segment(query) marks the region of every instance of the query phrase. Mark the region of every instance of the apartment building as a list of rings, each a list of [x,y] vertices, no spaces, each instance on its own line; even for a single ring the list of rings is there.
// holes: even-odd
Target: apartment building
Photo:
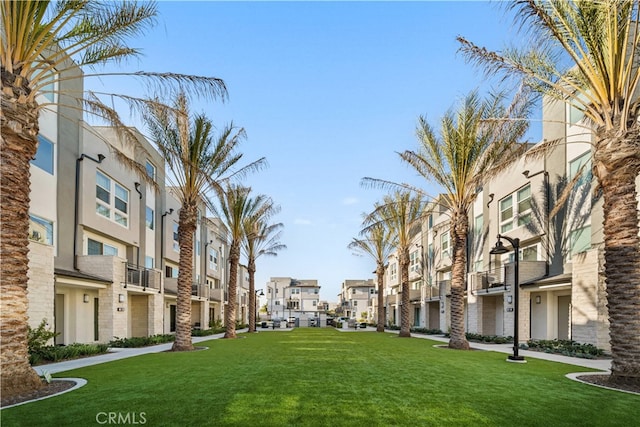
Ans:
[[[341,286],[341,292],[338,296],[339,315],[363,321],[372,322],[377,318],[377,313],[373,313],[377,302],[377,284],[373,279],[363,280],[354,280],[350,279],[343,282]]]
[[[56,94],[41,100],[55,103],[40,115],[40,144],[31,168],[31,180],[29,280],[29,323],[34,328],[44,319],[58,334],[55,341],[58,345],[79,342],[107,342],[116,337],[145,336],[175,331],[175,301],[179,254],[177,235],[179,204],[171,188],[165,187],[165,165],[161,156],[143,135],[133,129],[135,144],[124,144],[114,128],[89,125],[83,122],[81,112],[56,104],[55,96],[64,96],[65,91],[82,92],[82,79],[62,79],[56,84],[61,86]],[[218,218],[208,218],[202,204],[194,246],[194,283],[192,287],[192,327],[207,327],[210,320],[223,319],[227,271],[227,234]],[[146,180],[123,164],[124,158],[144,167]],[[78,69],[69,72],[80,73]]]
[[[316,280],[311,280],[307,279],[301,280],[288,277],[271,277],[266,286],[266,303],[269,319],[275,320],[290,319],[289,322],[294,322],[299,326],[306,326],[316,321],[310,319],[318,319],[321,313],[325,312],[325,305],[320,303],[320,286]]]
[[[519,311],[518,334],[521,342],[531,339],[571,339],[609,349],[608,320],[604,279],[601,274],[603,258],[602,199],[593,189],[595,184],[591,173],[592,135],[578,111],[564,104],[545,102],[543,106],[543,138],[550,141],[558,140],[567,142],[555,146],[542,156],[524,156],[503,172],[483,185],[469,214],[469,230],[465,311],[466,331],[486,335],[512,336],[514,329],[514,279],[515,255],[513,251],[503,255],[491,255],[498,234],[519,240]],[[435,202],[430,208],[420,239],[421,253],[411,258],[422,257],[422,311],[418,317],[417,304],[412,294],[413,313],[412,325],[447,331],[450,307],[451,251],[450,226],[446,210]],[[388,323],[399,325],[398,306],[399,275],[396,254],[391,254],[385,282],[385,293]],[[572,185],[570,196],[554,216],[552,212],[567,185]],[[417,268],[410,275],[410,284],[418,283]],[[640,176],[636,184],[640,189]]]

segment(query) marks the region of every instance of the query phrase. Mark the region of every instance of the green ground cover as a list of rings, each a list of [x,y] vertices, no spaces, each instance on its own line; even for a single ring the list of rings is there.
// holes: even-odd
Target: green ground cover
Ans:
[[[504,354],[481,351],[465,352],[433,347],[438,343],[424,339],[400,339],[395,334],[367,332],[340,332],[336,330],[311,328],[284,332],[263,332],[256,334],[243,334],[236,340],[213,340],[202,343],[208,350],[185,353],[156,353],[66,372],[55,376],[87,378],[88,384],[80,389],[64,395],[1,411],[1,426],[77,426],[106,425],[110,412],[131,424],[154,426],[445,426],[617,426],[636,425],[640,417],[640,397],[581,384],[565,378],[565,373],[587,371],[579,367],[531,359],[525,365],[506,363]]]

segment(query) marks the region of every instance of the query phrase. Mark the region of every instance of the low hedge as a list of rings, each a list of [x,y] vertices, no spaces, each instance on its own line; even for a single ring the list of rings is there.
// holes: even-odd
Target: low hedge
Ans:
[[[526,345],[522,344],[521,348],[536,351],[559,354],[572,357],[585,358],[590,359],[605,356],[605,351],[591,344],[584,344],[578,343],[572,340],[556,340],[529,340]]]
[[[33,365],[55,362],[89,356],[107,353],[109,346],[106,344],[83,344],[75,343],[63,346],[43,346],[35,350],[30,351],[29,356],[30,363]]]

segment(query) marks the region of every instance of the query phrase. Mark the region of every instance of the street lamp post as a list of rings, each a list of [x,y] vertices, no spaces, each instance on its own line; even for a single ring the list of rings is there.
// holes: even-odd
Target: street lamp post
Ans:
[[[255,292],[254,305],[255,305],[254,309],[255,317],[254,321],[254,325],[257,325],[258,319],[258,296],[263,296],[265,295],[262,288],[254,291]],[[257,329],[257,326],[255,326],[255,329]],[[259,294],[257,293],[260,292]]]
[[[511,244],[515,253],[514,272],[514,329],[513,338],[514,342],[513,349],[513,355],[508,356],[507,361],[526,363],[524,356],[519,356],[519,336],[518,332],[519,326],[519,250],[520,240],[517,238],[512,238],[498,234],[496,245],[490,250],[490,254],[495,255],[508,253],[509,251],[503,244],[501,240],[503,238]]]

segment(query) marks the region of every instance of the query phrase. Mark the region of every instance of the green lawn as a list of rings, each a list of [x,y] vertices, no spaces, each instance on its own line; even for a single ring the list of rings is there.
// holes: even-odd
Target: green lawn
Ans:
[[[202,343],[208,350],[185,353],[151,354],[67,372],[56,376],[87,378],[88,384],[75,392],[1,411],[1,426],[79,426],[108,425],[108,413],[116,413],[133,424],[153,426],[405,426],[435,425],[562,426],[636,426],[640,417],[640,397],[581,384],[565,378],[564,374],[587,369],[528,358],[527,365],[506,363],[504,354],[480,351],[465,352],[432,347],[439,343],[423,339],[400,339],[397,335],[368,332],[342,333],[334,329],[314,329],[239,335],[237,340],[213,340]]]

